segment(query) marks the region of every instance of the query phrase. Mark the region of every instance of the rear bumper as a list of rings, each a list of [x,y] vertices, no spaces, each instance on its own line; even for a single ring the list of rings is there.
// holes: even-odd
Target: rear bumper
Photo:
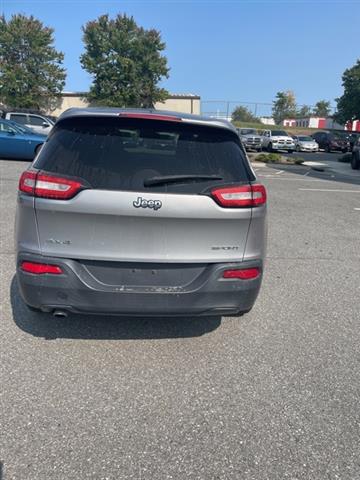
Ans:
[[[48,312],[57,309],[78,313],[135,316],[173,316],[196,315],[234,315],[251,310],[261,286],[262,273],[258,278],[251,280],[222,279],[222,272],[227,269],[259,267],[262,271],[263,266],[261,260],[238,263],[209,264],[205,266],[201,273],[184,285],[178,285],[174,286],[174,282],[169,282],[170,286],[107,285],[97,279],[79,262],[72,260],[49,257],[31,254],[19,254],[17,261],[17,278],[21,295],[26,304]],[[60,265],[64,273],[60,275],[36,275],[22,272],[19,267],[23,260]]]

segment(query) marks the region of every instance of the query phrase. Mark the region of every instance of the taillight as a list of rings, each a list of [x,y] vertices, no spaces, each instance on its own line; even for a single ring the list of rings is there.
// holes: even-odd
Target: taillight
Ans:
[[[223,278],[228,279],[236,279],[247,280],[254,279],[260,276],[260,272],[261,273],[259,268],[248,268],[246,269],[239,269],[225,270],[223,273]]]
[[[63,273],[63,271],[60,266],[55,265],[39,263],[35,262],[23,261],[20,266],[21,270],[28,273],[37,274],[53,274],[57,275]]]
[[[259,184],[233,187],[219,188],[214,189],[211,193],[213,197],[221,207],[234,208],[255,207],[263,205],[266,203],[266,190],[264,186]]]
[[[19,190],[30,195],[33,195],[34,193],[35,186],[36,182],[37,172],[31,171],[26,171],[22,173],[22,174],[19,181]]]
[[[66,200],[75,196],[79,191],[83,189],[83,185],[79,181],[51,175],[52,174],[37,173],[39,172],[29,171],[25,171],[21,176],[19,183],[19,190],[30,195],[37,197],[53,199],[61,199]]]

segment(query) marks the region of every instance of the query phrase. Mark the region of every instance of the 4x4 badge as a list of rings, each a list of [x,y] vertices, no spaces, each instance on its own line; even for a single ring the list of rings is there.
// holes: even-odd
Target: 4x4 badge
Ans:
[[[136,208],[150,208],[156,210],[160,209],[162,206],[162,202],[159,200],[147,200],[139,196],[137,200],[133,202],[133,206]]]

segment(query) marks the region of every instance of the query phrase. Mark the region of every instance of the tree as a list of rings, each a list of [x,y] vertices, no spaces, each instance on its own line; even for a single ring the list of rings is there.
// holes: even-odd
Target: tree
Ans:
[[[93,76],[93,83],[87,98],[93,104],[99,104],[107,106],[130,107],[152,107],[155,102],[165,100],[169,94],[166,90],[157,86],[162,77],[168,78],[167,58],[160,53],[165,49],[165,44],[161,39],[160,33],[156,29],[147,30],[137,25],[133,17],[118,14],[115,19],[109,19],[109,15],[102,15],[96,20],[89,22],[83,27],[85,48],[85,52],[80,59],[83,68]]]
[[[232,113],[232,121],[254,122],[259,122],[259,119],[254,115],[252,113],[249,109],[243,106],[237,106]]]
[[[62,66],[64,56],[54,48],[54,29],[45,26],[38,20],[32,16],[28,17],[19,14],[13,15],[8,22],[4,16],[0,16],[0,103],[11,108],[24,108],[42,110],[54,110],[61,100],[60,95],[64,87],[66,75],[65,70]]]
[[[329,117],[331,112],[331,105],[329,101],[323,100],[321,100],[316,103],[313,111],[313,115],[319,117]]]
[[[283,92],[277,92],[275,101],[273,103],[272,113],[276,124],[281,124],[285,118],[291,118],[296,117],[297,113],[296,108],[296,102],[294,93],[291,91],[285,91]]]
[[[360,60],[358,60],[354,66],[346,70],[345,71],[342,77],[342,85],[344,88],[344,92],[342,96],[336,99],[337,105],[337,112],[334,116],[335,120],[344,124],[350,121],[360,119]]]
[[[311,116],[312,112],[311,107],[307,105],[304,105],[298,110],[297,115],[298,117],[302,118]]]

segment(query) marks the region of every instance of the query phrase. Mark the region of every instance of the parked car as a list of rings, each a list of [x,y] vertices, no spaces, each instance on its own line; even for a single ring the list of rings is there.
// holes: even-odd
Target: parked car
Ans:
[[[29,128],[36,133],[47,135],[49,134],[54,124],[52,120],[42,115],[38,114],[27,113],[21,112],[5,112],[5,118],[9,120],[14,121]]]
[[[277,150],[286,150],[291,154],[295,149],[295,144],[294,140],[286,131],[282,130],[265,130],[260,133],[262,140],[262,148],[266,149],[270,152]]]
[[[360,133],[350,132],[346,134],[346,138],[349,140],[350,146],[350,151],[353,151],[353,148],[354,146],[357,142],[360,137]]]
[[[237,128],[238,133],[245,149],[248,150],[252,150],[261,151],[262,149],[262,138],[261,136],[257,134],[257,130],[252,128]]]
[[[251,309],[258,294],[262,278],[266,239],[266,190],[257,180],[248,162],[236,130],[230,123],[204,117],[177,113],[99,108],[95,109],[70,109],[61,116],[33,165],[20,178],[16,223],[17,277],[22,297],[30,308],[65,316],[70,312],[79,312],[151,316],[186,315],[241,315]],[[162,150],[151,148],[151,142],[158,143],[160,133],[177,139]],[[132,131],[140,139],[138,147],[123,144],[122,133]]]
[[[293,136],[293,137],[295,143],[296,151],[301,152],[318,152],[319,150],[319,146],[318,144],[312,137],[308,136]]]
[[[36,134],[20,125],[18,125],[14,122],[8,121],[4,119],[0,119],[0,158],[12,158],[17,159],[32,160],[39,151],[42,145],[46,140],[46,136]]]
[[[318,143],[320,149],[322,149],[329,153],[333,151],[342,151],[344,154],[350,150],[350,143],[345,134],[344,133],[336,132],[321,131],[316,133],[312,134],[312,138]]]
[[[353,147],[352,153],[351,164],[352,169],[356,170],[360,169],[360,135]]]

